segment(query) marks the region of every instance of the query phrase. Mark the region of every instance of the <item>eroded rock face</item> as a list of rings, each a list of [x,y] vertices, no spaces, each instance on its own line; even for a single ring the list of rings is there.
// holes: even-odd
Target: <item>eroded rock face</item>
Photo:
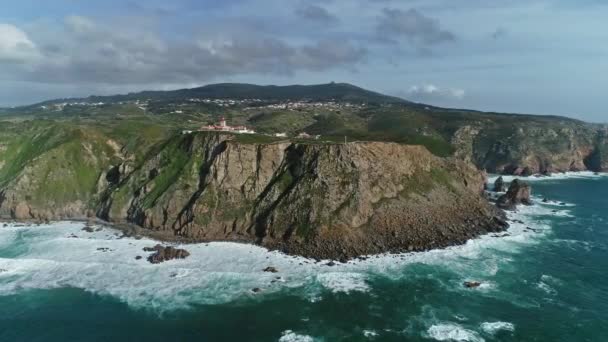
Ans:
[[[90,193],[65,196],[69,202],[40,198],[30,202],[18,196],[36,187],[36,179],[22,177],[9,189],[0,213],[22,202],[26,203],[28,210],[21,210],[23,215],[56,219],[79,215],[84,216],[93,209],[99,218],[112,222],[134,224],[165,235],[187,238],[194,241],[232,241],[256,243],[268,248],[311,257],[344,260],[361,255],[386,252],[419,251],[462,243],[476,235],[505,229],[503,214],[481,197],[485,183],[485,175],[469,163],[455,158],[447,159],[438,158],[420,146],[410,146],[393,143],[301,144],[287,142],[272,144],[245,144],[236,142],[231,135],[197,133],[172,137],[158,151],[135,165],[132,158],[124,162],[109,178],[107,172],[113,167],[94,154],[85,156],[99,161],[98,180],[93,180]]]
[[[471,161],[480,168],[492,173],[528,176],[537,174],[544,175],[561,172],[572,171],[608,171],[608,128],[587,124],[570,120],[545,120],[541,118],[536,122],[527,121],[521,124],[511,117],[511,122],[499,124],[495,122],[476,126],[464,126],[457,130],[452,141],[456,151],[455,155]]]
[[[289,253],[328,259],[347,259],[355,256],[390,251],[424,250],[464,242],[469,238],[490,231],[503,230],[504,226],[498,223],[502,214],[481,198],[485,177],[470,164],[462,161],[437,158],[422,147],[385,143],[365,143],[318,145],[282,143],[278,144],[238,144],[226,136],[200,134],[179,143],[181,151],[171,154],[186,153],[188,161],[163,193],[156,192],[166,170],[174,166],[158,163],[167,156],[162,155],[149,161],[130,177],[124,187],[131,189],[126,198],[115,197],[121,192],[114,192],[111,201],[105,202],[107,220],[132,222],[152,230],[163,231],[201,241],[218,240],[253,242]],[[157,170],[158,174],[153,180],[148,176],[151,169]]]
[[[154,253],[149,256],[148,259],[149,262],[155,264],[161,263],[165,261],[176,259],[184,259],[190,255],[190,253],[183,249],[179,249],[169,246],[166,247],[161,245],[157,245],[153,247],[148,247],[144,248],[144,251],[149,252],[153,251]]]
[[[531,189],[530,185],[517,179],[515,179],[510,185],[508,190],[506,194],[500,197],[497,202],[497,206],[503,209],[511,210],[515,209],[516,205],[522,204],[527,205],[531,205],[532,203],[530,198],[531,196]]]

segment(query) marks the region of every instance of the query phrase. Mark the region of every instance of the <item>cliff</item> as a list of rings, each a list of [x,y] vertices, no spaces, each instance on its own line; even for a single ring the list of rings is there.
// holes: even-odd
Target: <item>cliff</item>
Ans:
[[[481,195],[485,176],[468,163],[455,159],[442,159],[431,154],[423,147],[378,142],[344,144],[260,143],[244,143],[229,135],[196,133],[173,136],[135,155],[118,142],[99,134],[79,134],[54,144],[45,144],[45,149],[23,164],[22,170],[0,179],[0,216],[21,219],[72,219],[96,216],[109,222],[133,224],[167,237],[178,237],[194,241],[228,241],[251,242],[289,253],[320,258],[348,258],[371,253],[423,250],[461,243],[472,237],[504,228],[503,214],[488,203]],[[0,151],[1,171],[17,160]]]
[[[486,170],[491,173],[499,173],[519,175],[546,174],[569,171],[608,171],[608,142],[606,129],[597,125],[583,123],[572,120],[556,120],[541,122],[523,120],[507,124],[475,124],[462,126],[456,132],[452,140],[456,149],[456,155],[475,164],[478,168]]]

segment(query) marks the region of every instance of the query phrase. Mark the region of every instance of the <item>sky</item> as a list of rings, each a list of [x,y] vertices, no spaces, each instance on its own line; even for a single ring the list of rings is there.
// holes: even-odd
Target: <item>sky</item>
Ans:
[[[594,122],[608,122],[608,112],[604,103],[608,87],[608,1],[598,0],[224,0],[53,0],[0,0],[0,106],[15,106],[55,98],[116,94],[142,90],[158,90],[194,87],[212,83],[235,82],[282,85],[345,82],[410,100],[439,106],[503,112],[564,115]]]

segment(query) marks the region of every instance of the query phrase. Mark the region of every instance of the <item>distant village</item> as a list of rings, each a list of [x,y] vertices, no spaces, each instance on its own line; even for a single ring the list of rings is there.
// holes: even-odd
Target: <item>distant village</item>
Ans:
[[[273,101],[258,99],[233,99],[189,98],[186,103],[177,103],[172,106],[176,107],[185,106],[189,103],[198,103],[211,104],[226,108],[235,107],[243,107],[244,110],[275,109],[293,110],[306,109],[321,109],[331,111],[338,111],[344,109],[363,109],[367,105],[347,102],[325,101],[295,101],[291,100],[281,101]],[[78,101],[80,102],[65,102],[39,106],[44,110],[62,110],[67,106],[79,106],[96,107],[105,105],[111,103]],[[115,102],[111,104],[129,104],[134,105],[144,110],[148,107],[149,101],[145,100],[138,100],[134,101],[125,101]],[[179,109],[171,113],[181,114]]]
[[[190,99],[189,102],[199,102],[213,104],[223,107],[228,107],[245,106],[244,110],[275,109],[314,109],[339,110],[348,108],[351,109],[361,109],[365,108],[365,104],[357,104],[346,102],[324,101],[326,102],[296,101],[279,101],[281,102],[271,101],[271,102],[259,99],[246,99],[242,100],[226,99]]]

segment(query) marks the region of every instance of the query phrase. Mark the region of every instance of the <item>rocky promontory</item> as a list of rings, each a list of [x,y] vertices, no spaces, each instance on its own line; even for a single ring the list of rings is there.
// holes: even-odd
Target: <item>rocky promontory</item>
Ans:
[[[497,201],[497,207],[508,210],[514,210],[516,206],[521,204],[526,205],[531,205],[531,189],[530,185],[522,181],[516,179],[511,182],[507,193],[499,197]]]
[[[157,237],[195,241],[232,241],[254,243],[288,253],[317,258],[347,259],[361,255],[388,252],[419,251],[462,243],[476,236],[505,229],[504,214],[482,197],[486,177],[470,163],[454,158],[438,158],[422,147],[392,143],[368,142],[344,144],[283,142],[279,143],[239,142],[234,136],[211,133],[176,134],[144,156],[124,155],[115,143],[101,139],[96,144],[80,136],[68,163],[60,163],[66,152],[57,147],[27,166],[0,190],[0,216],[7,218],[49,220],[86,218],[94,216],[112,223],[134,225]],[[49,179],[76,189],[65,193],[53,186]]]

